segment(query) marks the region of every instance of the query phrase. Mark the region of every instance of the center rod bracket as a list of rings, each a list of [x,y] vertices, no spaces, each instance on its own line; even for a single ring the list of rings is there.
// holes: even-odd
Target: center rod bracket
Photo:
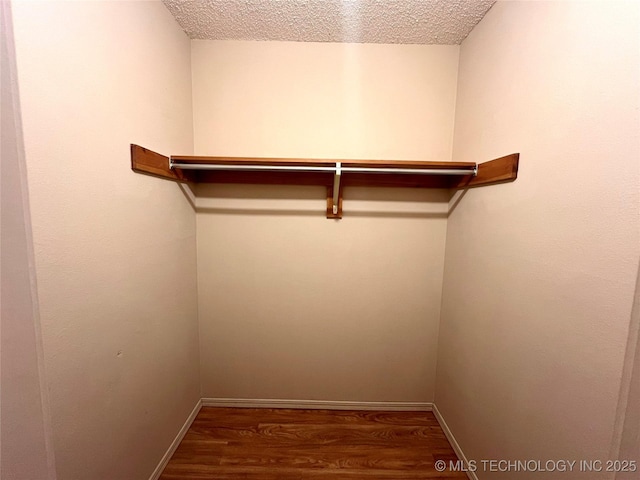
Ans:
[[[340,188],[341,174],[341,162],[337,162],[336,165],[334,177],[333,196],[333,205],[332,210],[334,215],[338,215],[338,208]]]

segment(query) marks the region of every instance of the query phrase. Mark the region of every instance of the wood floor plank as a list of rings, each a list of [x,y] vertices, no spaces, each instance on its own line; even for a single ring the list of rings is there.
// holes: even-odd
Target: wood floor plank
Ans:
[[[437,472],[433,464],[438,460],[453,461],[458,460],[433,414],[429,412],[391,412],[227,408],[203,407],[161,476],[159,480],[224,480],[228,479],[277,480],[353,480],[357,478],[404,479],[466,479],[463,472]]]

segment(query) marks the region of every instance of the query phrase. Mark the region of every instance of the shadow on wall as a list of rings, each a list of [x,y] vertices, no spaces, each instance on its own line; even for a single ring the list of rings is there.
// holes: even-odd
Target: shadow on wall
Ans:
[[[326,208],[326,188],[321,186],[200,184],[199,184],[195,188],[195,212],[207,214],[296,216],[307,216],[324,217]],[[344,193],[344,217],[420,218],[447,218],[467,191],[452,193],[445,189],[412,189],[390,188],[346,187]],[[189,187],[183,186],[183,191],[189,199],[191,193]]]

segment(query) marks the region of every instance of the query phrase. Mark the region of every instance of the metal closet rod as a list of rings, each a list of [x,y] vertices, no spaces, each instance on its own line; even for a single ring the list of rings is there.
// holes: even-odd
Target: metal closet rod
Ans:
[[[333,167],[313,166],[291,166],[269,165],[247,165],[207,164],[196,164],[176,162],[170,160],[170,168],[174,168],[194,170],[232,170],[236,171],[240,170],[253,171],[284,171],[307,172],[325,172],[380,173],[413,174],[438,175],[477,175],[477,167],[468,167],[457,169],[415,168],[402,168],[382,167],[378,168],[368,167],[341,167],[337,165]]]

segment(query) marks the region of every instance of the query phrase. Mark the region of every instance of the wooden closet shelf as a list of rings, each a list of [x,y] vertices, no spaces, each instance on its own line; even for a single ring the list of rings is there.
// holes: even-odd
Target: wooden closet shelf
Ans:
[[[477,165],[472,162],[445,162],[423,161],[400,161],[378,160],[355,160],[333,159],[308,159],[286,158],[242,157],[196,156],[170,156],[170,162],[193,165],[233,165],[238,166],[247,165],[270,166],[296,166],[305,167],[309,166],[334,167],[336,163],[341,163],[343,167],[399,168],[427,169],[430,168],[442,169],[459,168],[473,168]]]
[[[316,185],[327,187],[327,218],[342,218],[342,204],[343,188],[348,186],[446,188],[460,189],[513,181],[517,178],[519,154],[511,154],[485,163],[460,162],[318,159],[182,156],[167,157],[132,143],[131,148],[132,169],[136,172],[182,182],[207,183]]]

